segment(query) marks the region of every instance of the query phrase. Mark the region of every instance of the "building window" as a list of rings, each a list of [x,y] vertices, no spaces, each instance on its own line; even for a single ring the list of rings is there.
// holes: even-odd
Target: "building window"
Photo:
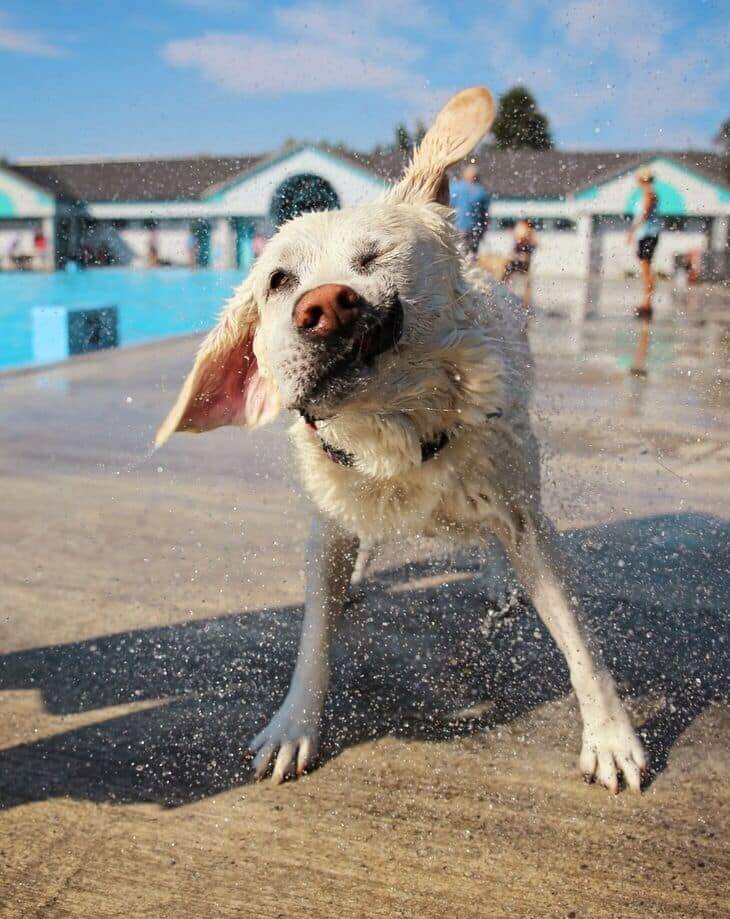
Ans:
[[[329,182],[317,175],[304,173],[291,176],[281,183],[274,193],[271,208],[271,218],[276,227],[306,212],[319,211],[338,209],[340,205],[339,198]]]
[[[709,218],[693,216],[686,217],[668,216],[663,219],[663,229],[667,231],[680,231],[708,235],[710,227],[710,222]]]
[[[495,220],[496,228],[500,230],[511,231],[520,219],[527,219],[537,232],[553,231],[560,232],[575,232],[577,228],[576,221],[566,218],[554,218],[546,217],[524,218],[502,217]]]

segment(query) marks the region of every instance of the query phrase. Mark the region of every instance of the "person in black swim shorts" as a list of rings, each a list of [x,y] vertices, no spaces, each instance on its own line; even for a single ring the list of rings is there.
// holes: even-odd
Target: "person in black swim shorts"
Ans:
[[[658,242],[661,225],[659,214],[659,201],[655,186],[653,174],[646,166],[637,172],[636,179],[642,194],[637,197],[634,216],[628,235],[628,241],[637,240],[637,255],[641,269],[644,291],[644,297],[641,306],[634,311],[637,319],[651,320],[653,313],[653,305],[654,277],[651,264]]]
[[[645,261],[651,263],[658,241],[658,236],[648,236],[638,240],[637,252],[637,256],[640,261]]]

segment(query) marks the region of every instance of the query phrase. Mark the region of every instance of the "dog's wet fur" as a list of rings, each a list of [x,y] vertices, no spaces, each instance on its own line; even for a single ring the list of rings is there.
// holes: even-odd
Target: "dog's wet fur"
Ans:
[[[520,305],[504,288],[464,261],[444,195],[447,169],[469,154],[491,126],[494,108],[489,91],[474,87],[455,96],[438,115],[401,180],[379,200],[339,211],[305,214],[285,224],[271,240],[201,346],[195,364],[156,440],[161,445],[174,431],[205,431],[226,424],[255,427],[272,419],[282,407],[296,412],[291,432],[302,475],[316,509],[307,555],[306,609],[298,659],[288,696],[268,726],[251,741],[257,774],[271,769],[275,783],[306,770],[317,757],[320,718],[329,683],[329,648],[354,573],[365,569],[357,549],[403,535],[425,534],[463,541],[497,536],[522,583],[567,661],[583,720],[582,773],[616,793],[622,781],[638,792],[647,763],[645,753],[586,629],[552,527],[541,507],[539,450],[529,418],[532,361]],[[315,335],[296,318],[303,299],[320,296],[326,310],[333,290],[344,291],[355,308],[346,326],[334,321]],[[352,459],[346,464],[332,460],[344,454]]]

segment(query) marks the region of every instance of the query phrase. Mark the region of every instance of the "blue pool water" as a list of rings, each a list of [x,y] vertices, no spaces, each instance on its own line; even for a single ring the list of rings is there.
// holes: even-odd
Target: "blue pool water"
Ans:
[[[205,330],[212,325],[222,304],[243,277],[240,271],[212,271],[177,268],[141,271],[109,268],[80,271],[75,273],[57,272],[52,274],[0,273],[0,369],[33,364],[32,311],[34,307],[62,306],[71,308],[117,306],[119,320],[119,345],[125,346],[176,335]]]

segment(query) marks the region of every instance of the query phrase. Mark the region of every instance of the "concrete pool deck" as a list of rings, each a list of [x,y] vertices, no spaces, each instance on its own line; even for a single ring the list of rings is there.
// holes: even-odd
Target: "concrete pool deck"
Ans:
[[[722,656],[730,581],[730,397],[716,370],[725,353],[705,325],[656,332],[657,351],[647,379],[627,378],[624,363],[635,332],[627,323],[572,325],[539,317],[534,327],[539,380],[534,416],[545,446],[545,495],[566,540],[590,618],[652,751],[657,774],[642,797],[611,795],[582,783],[576,769],[580,727],[562,663],[534,616],[524,609],[495,624],[472,555],[409,545],[382,553],[363,599],[352,608],[337,647],[334,690],[327,714],[324,763],[312,774],[283,788],[251,784],[241,750],[282,698],[293,660],[301,611],[302,553],[308,513],[288,457],[283,421],[254,434],[229,429],[203,437],[182,436],[148,459],[147,446],[191,360],[191,339],[84,357],[62,367],[0,378],[3,576],[0,626],[0,917],[416,916],[726,916],[728,768],[727,660]]]

